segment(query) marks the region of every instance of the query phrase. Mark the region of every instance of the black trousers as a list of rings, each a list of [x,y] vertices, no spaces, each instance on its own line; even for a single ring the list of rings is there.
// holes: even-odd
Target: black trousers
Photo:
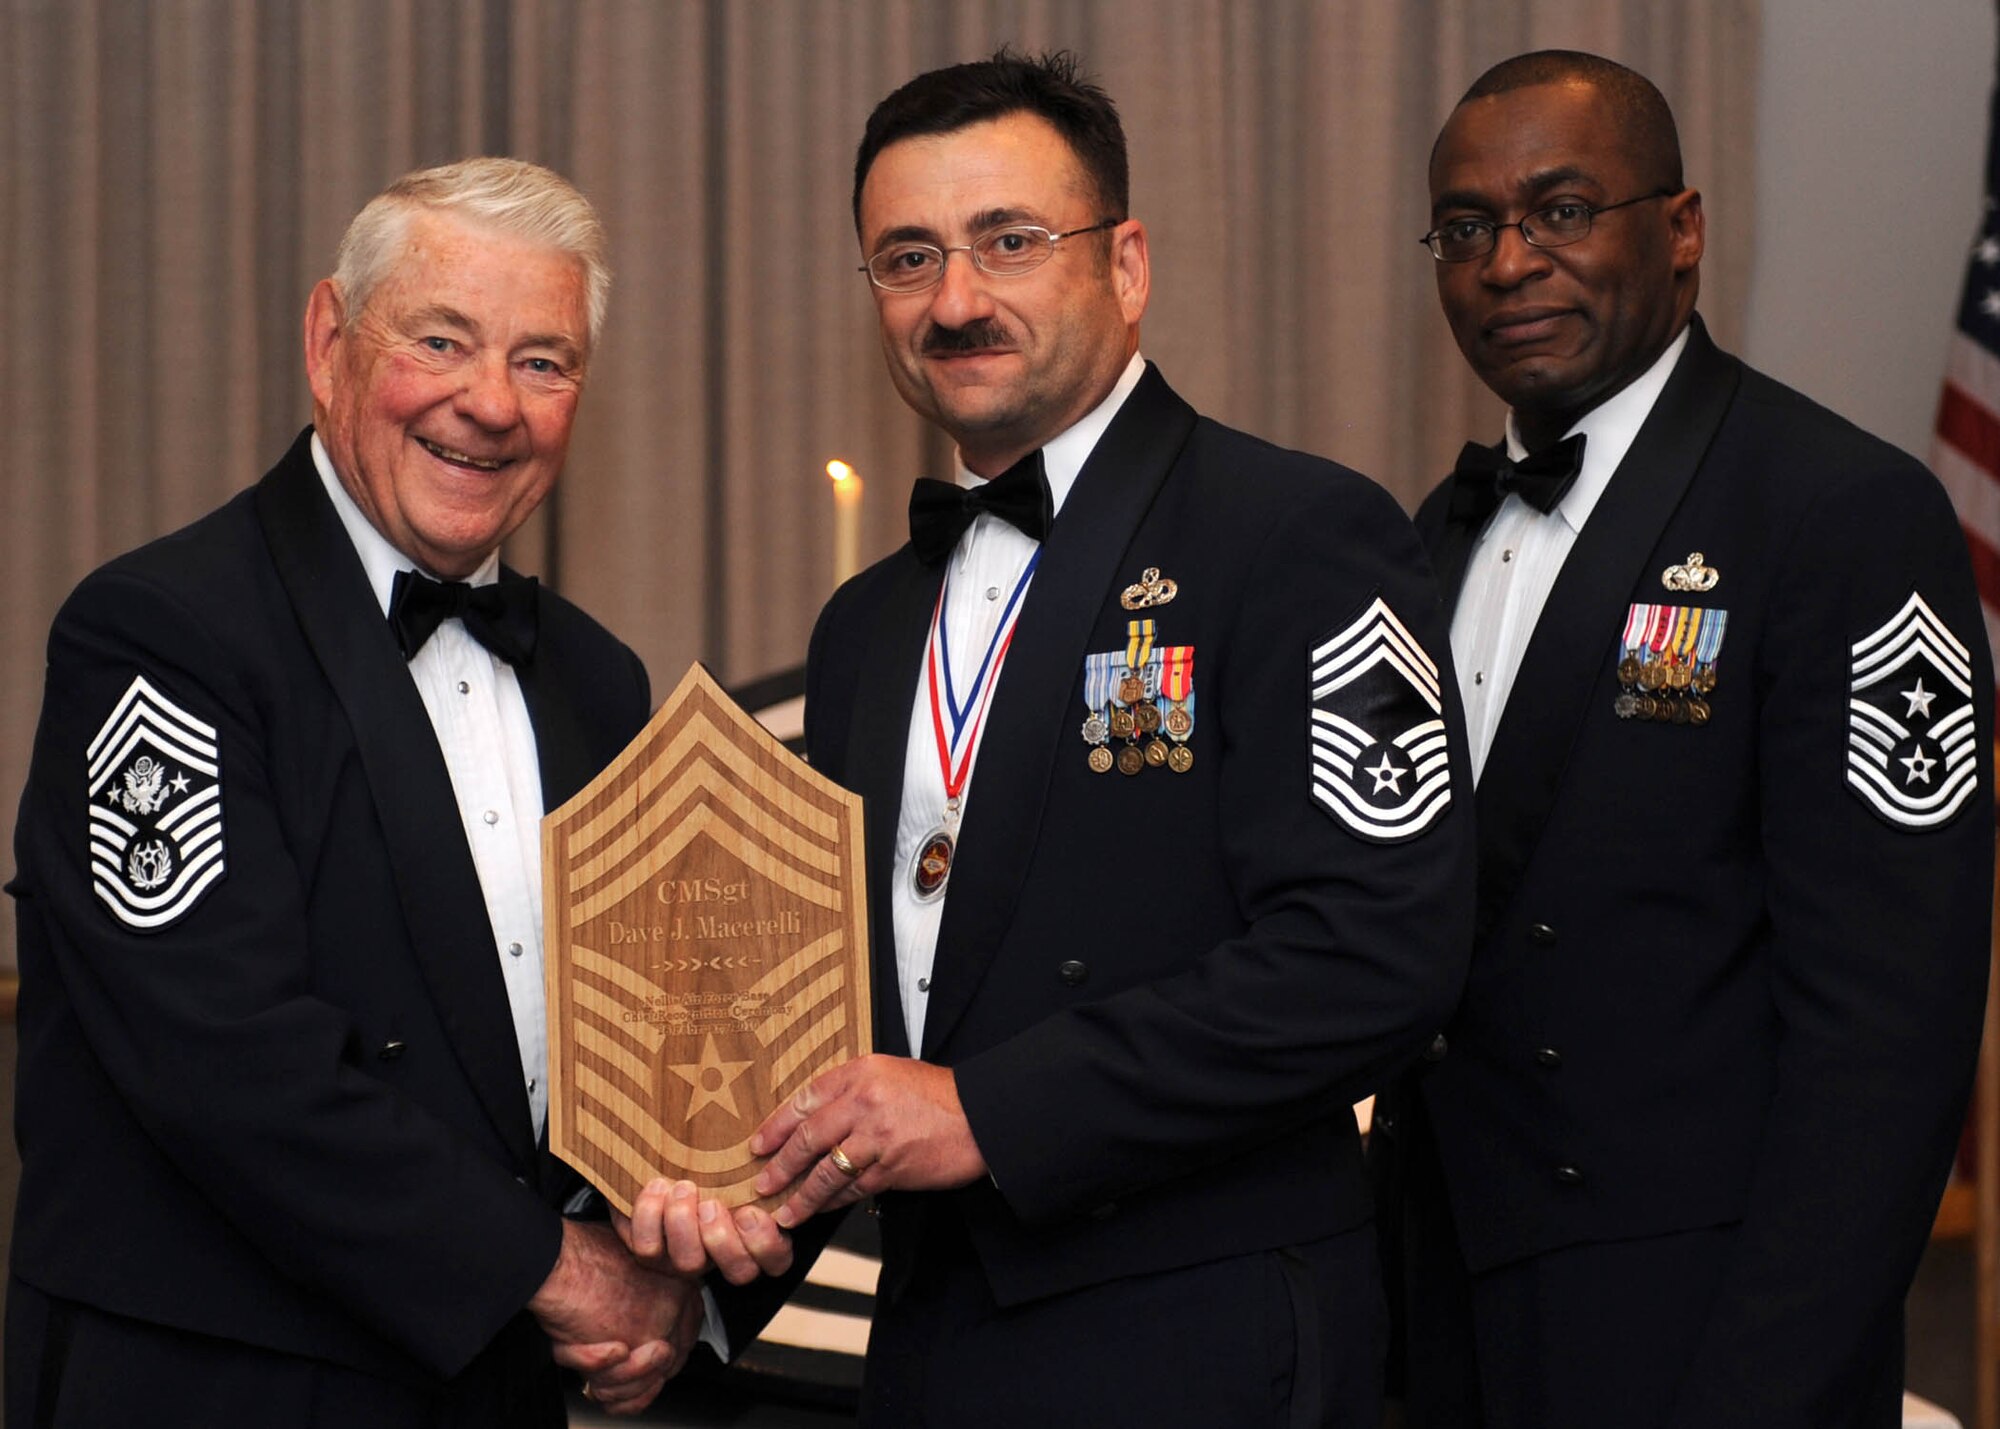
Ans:
[[[1372,1225],[1307,1244],[1108,1282],[1012,1308],[997,1307],[960,1225],[927,1226],[909,1281],[878,1305],[864,1378],[861,1423],[869,1429],[1058,1429],[1128,1425],[1176,1429],[1376,1429],[1381,1415],[1381,1368],[1387,1329]]]
[[[140,1321],[46,1295],[18,1278],[10,1278],[6,1311],[6,1424],[16,1429],[220,1429],[226,1426],[282,1426],[286,1429],[560,1429],[567,1423],[559,1380],[546,1340],[526,1322],[516,1320],[457,1378],[447,1383],[398,1382],[348,1367]],[[199,1298],[203,1287],[188,1286],[188,1295]]]

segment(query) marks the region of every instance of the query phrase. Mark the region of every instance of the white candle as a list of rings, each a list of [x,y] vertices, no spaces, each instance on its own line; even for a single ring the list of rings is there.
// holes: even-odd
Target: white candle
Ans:
[[[861,501],[863,494],[863,482],[853,467],[844,461],[836,459],[827,463],[826,470],[832,481],[835,510],[833,545],[833,560],[836,585],[845,582],[859,571]]]

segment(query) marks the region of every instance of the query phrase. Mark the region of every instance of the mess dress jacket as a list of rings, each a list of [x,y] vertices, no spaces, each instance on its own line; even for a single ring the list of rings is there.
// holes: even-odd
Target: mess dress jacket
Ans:
[[[42,1295],[147,1323],[355,1369],[474,1423],[560,1425],[563,1410],[547,1343],[521,1309],[555,1262],[572,1174],[538,1147],[492,933],[447,770],[424,706],[302,437],[263,481],[194,525],[115,560],[86,579],[64,605],[50,636],[46,697],[15,838],[21,989],[17,1134],[23,1163],[11,1272]],[[137,678],[214,734],[225,872],[178,916],[155,930],[129,927],[94,893],[86,807],[90,743]],[[540,591],[537,654],[517,672],[532,719],[546,804],[563,801],[619,751],[649,710],[646,673],[634,654],[567,602]],[[13,1343],[9,1367],[41,1364],[43,1346]],[[71,1372],[116,1377],[128,1368],[98,1362]]]
[[[1901,1308],[1953,1157],[1980,1035],[1992,886],[1992,668],[1964,545],[1944,492],[1921,464],[1717,349],[1696,317],[1688,347],[1561,569],[1525,651],[1477,790],[1480,859],[1476,952],[1445,1055],[1419,1078],[1465,1266],[1475,1273],[1559,1248],[1731,1225],[1736,1244],[1667,1422],[1679,1429],[1819,1429],[1898,1422]],[[1635,603],[1727,611],[1706,725],[1619,717],[1621,641]],[[1475,532],[1446,522],[1449,491],[1440,487],[1418,514],[1449,598],[1455,598]],[[1710,590],[1673,591],[1666,580],[1693,556],[1716,577]],[[1922,753],[1882,732],[1890,721],[1933,738]],[[1421,1286],[1413,1287],[1411,1336],[1423,1335]]]
[[[908,1279],[929,1220],[952,1217],[962,1228],[997,1304],[1010,1307],[1117,1278],[1299,1243],[1367,1223],[1372,1210],[1351,1103],[1431,1038],[1458,993],[1468,951],[1472,838],[1463,738],[1444,621],[1424,556],[1406,518],[1379,486],[1332,463],[1276,448],[1197,416],[1150,365],[1083,466],[1045,542],[986,721],[939,931],[922,1047],[909,1046],[899,999],[890,887],[907,743],[943,567],[921,565],[907,545],[845,585],[822,612],[809,651],[805,721],[812,762],[866,799],[877,1050],[948,1065],[991,1176],[955,1192],[883,1196],[884,1299]],[[1438,712],[1449,741],[1432,778],[1449,781],[1449,800],[1405,838],[1366,839],[1314,797],[1312,651],[1383,602],[1443,670]],[[1130,621],[1153,619],[1158,647],[1193,647],[1192,768],[1093,773],[1084,736],[1086,656],[1127,649]],[[1133,610],[1122,598],[1152,567],[1178,587],[1170,603]]]

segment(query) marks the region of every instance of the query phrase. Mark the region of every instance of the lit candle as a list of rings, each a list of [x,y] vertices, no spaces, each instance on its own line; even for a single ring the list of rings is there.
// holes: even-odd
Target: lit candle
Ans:
[[[855,469],[845,461],[834,459],[827,463],[826,470],[833,483],[835,513],[833,554],[836,585],[845,582],[859,571],[860,520],[863,483]]]

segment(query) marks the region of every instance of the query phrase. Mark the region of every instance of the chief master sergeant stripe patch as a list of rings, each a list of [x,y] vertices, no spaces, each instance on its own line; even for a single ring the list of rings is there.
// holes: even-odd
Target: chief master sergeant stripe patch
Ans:
[[[1342,825],[1368,842],[1399,843],[1418,837],[1451,805],[1449,762],[1438,666],[1378,594],[1356,619],[1318,644],[1308,655],[1311,697],[1310,746],[1311,796]]]
[[[143,678],[136,676],[88,747],[90,853],[94,892],[115,918],[136,931],[160,931],[182,917],[225,872],[219,757],[215,728],[175,704]]]
[[[1907,830],[1926,830],[1946,824],[1962,809],[1977,789],[1977,754],[1970,651],[1914,590],[1896,615],[1851,646],[1847,786],[1885,822]]]

